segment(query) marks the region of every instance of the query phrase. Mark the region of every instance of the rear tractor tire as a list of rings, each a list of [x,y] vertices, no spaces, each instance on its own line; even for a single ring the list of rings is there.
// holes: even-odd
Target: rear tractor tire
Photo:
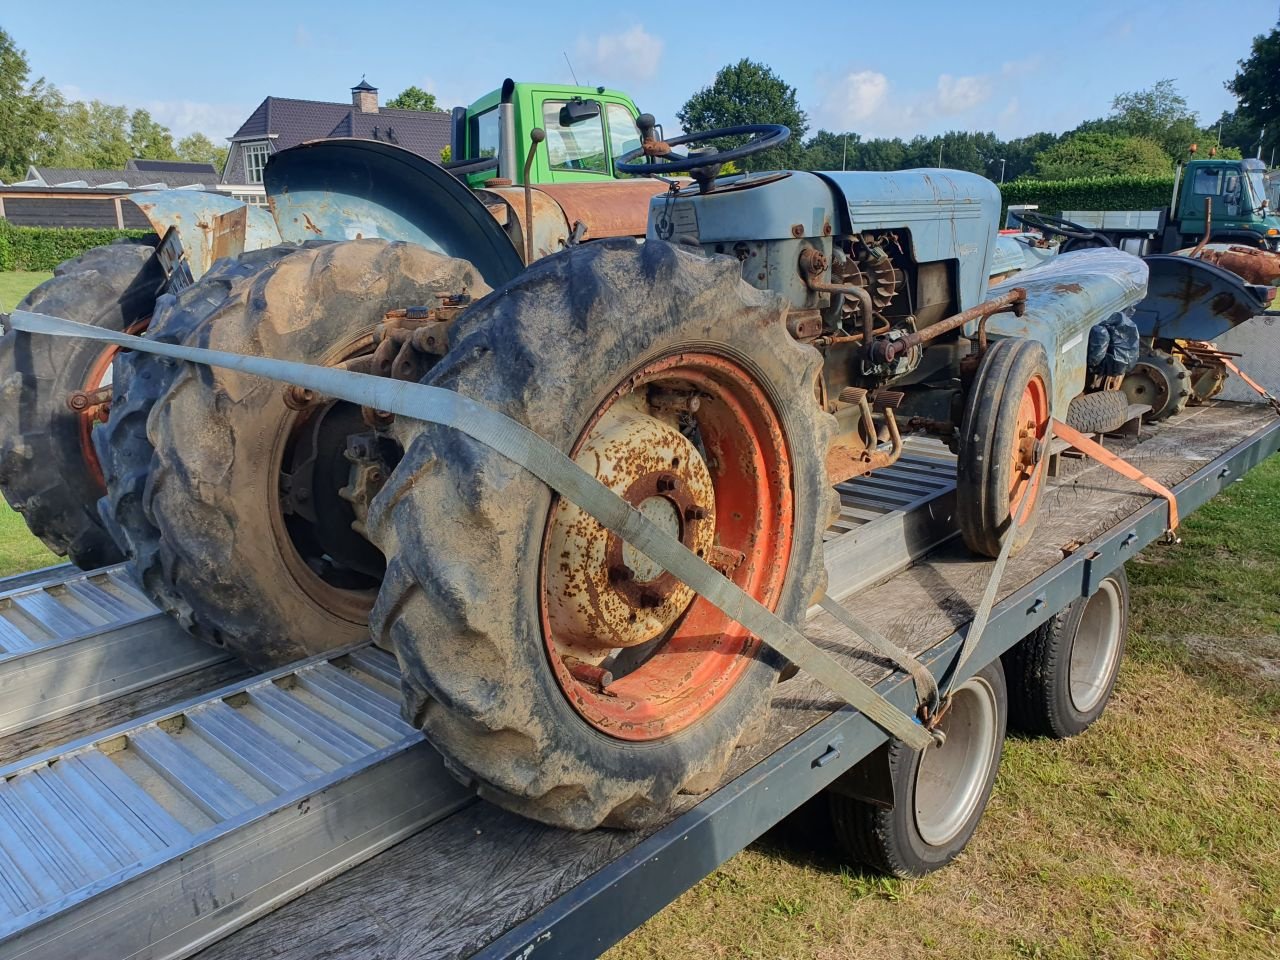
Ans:
[[[640,827],[663,815],[678,792],[705,792],[721,778],[734,748],[762,717],[784,660],[723,614],[499,453],[443,426],[400,420],[405,456],[370,511],[370,534],[388,558],[387,573],[371,619],[376,641],[395,650],[402,667],[407,719],[421,727],[455,773],[487,799],[523,815],[565,828]],[[536,431],[790,623],[799,622],[824,578],[820,536],[834,503],[824,464],[834,422],[814,402],[820,355],[789,337],[781,301],[742,282],[736,261],[698,256],[661,242],[601,241],[546,258],[462,317],[461,338],[426,380],[477,400]]]
[[[1051,400],[1049,367],[1043,346],[1034,341],[1011,338],[995,341],[983,358],[967,397],[960,438],[957,466],[957,520],[966,545],[977,554],[998,557],[1006,537],[1014,536],[1014,554],[1028,544],[1034,529],[1048,466],[1048,442],[1051,431]]]
[[[998,659],[953,690],[951,705],[938,724],[946,740],[916,752],[895,739],[888,744],[888,775],[894,803],[888,807],[841,793],[837,787],[826,791],[836,839],[843,853],[856,863],[881,873],[902,878],[923,876],[952,862],[963,850],[976,831],[991,795],[1001,759],[1008,714],[1008,697],[1002,664]]]
[[[24,517],[31,531],[53,551],[87,570],[121,560],[121,553],[99,519],[96,506],[106,487],[90,436],[96,432],[93,411],[75,412],[67,404],[73,392],[89,393],[111,383],[112,359],[118,348],[93,341],[37,335],[10,330],[0,340],[0,486],[8,503]],[[150,318],[165,278],[152,246],[136,243],[119,243],[93,249],[57,267],[54,277],[35,289],[17,307],[115,331],[138,330]]]
[[[154,532],[128,519],[138,511],[116,510],[115,516],[138,530],[142,586],[197,637],[231,650],[255,666],[269,666],[328,651],[368,637],[367,617],[384,570],[381,554],[352,526],[359,519],[350,497],[355,470],[347,458],[349,436],[372,434],[355,405],[302,395],[284,384],[222,368],[182,364],[148,414],[145,430],[154,448],[141,494],[141,512]],[[272,261],[236,282],[185,338],[188,345],[322,365],[359,364],[373,352],[373,336],[388,309],[438,304],[442,295],[482,296],[488,290],[470,265],[410,244],[369,239],[304,247]],[[363,491],[378,479],[370,473],[359,480]],[[386,449],[378,439],[369,448]]]

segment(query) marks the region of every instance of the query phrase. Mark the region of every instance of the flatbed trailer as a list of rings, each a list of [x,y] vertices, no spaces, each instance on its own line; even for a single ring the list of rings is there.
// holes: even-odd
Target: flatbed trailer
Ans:
[[[232,660],[197,668],[0,737],[0,882],[19,871],[42,880],[44,891],[0,886],[0,957],[134,956],[159,957],[589,957],[602,952],[880,748],[886,734],[803,674],[777,686],[769,729],[755,745],[739,750],[727,782],[704,797],[687,797],[664,824],[650,831],[569,833],[527,821],[472,798],[449,777],[428,744],[394,716],[395,661],[366,646],[258,676]],[[864,621],[907,648],[940,676],[953,663],[993,567],[954,542],[949,459],[919,447],[896,474],[881,474],[843,487],[844,513],[827,535],[828,591]],[[1007,568],[991,619],[963,673],[976,673],[1166,532],[1167,503],[1093,462],[1065,460],[1047,490],[1035,539]],[[1267,406],[1217,402],[1194,408],[1113,448],[1175,494],[1184,517],[1280,448],[1280,421]],[[355,703],[361,747],[343,738],[321,776],[290,780],[288,770],[258,769],[258,789],[198,776],[220,729],[225,758],[236,755],[241,772],[270,765],[254,729],[216,727],[229,706],[253,705],[255,695],[315,739],[290,696],[317,707],[335,696]],[[108,815],[133,816],[151,801],[162,808],[147,829],[162,836],[130,861],[90,821],[94,808],[59,807],[61,769],[101,767]],[[851,648],[842,627],[813,610],[805,632],[903,710],[916,703],[911,680],[869,651]],[[54,803],[36,820],[20,792],[31,777]],[[121,771],[150,794],[131,805]],[[29,590],[40,583],[29,576],[0,590]],[[193,731],[206,739],[189,755]],[[262,781],[280,783],[265,800]]]

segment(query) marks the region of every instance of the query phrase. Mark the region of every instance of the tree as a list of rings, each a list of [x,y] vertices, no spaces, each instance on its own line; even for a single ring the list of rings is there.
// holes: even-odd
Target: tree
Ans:
[[[228,152],[227,148],[216,145],[204,133],[196,132],[183,138],[178,142],[176,150],[178,159],[190,162],[204,162],[213,164],[220,173],[224,169]]]
[[[386,106],[390,108],[420,111],[425,112],[439,112],[436,96],[414,85],[407,88],[394,98],[387,102]]]
[[[60,97],[40,79],[28,84],[29,68],[25,52],[18,48],[9,34],[0,28],[0,180],[12,181],[24,178],[29,165],[37,160],[48,130],[54,127],[54,112]]]
[[[1280,143],[1280,23],[1267,34],[1253,38],[1251,53],[1247,59],[1239,61],[1237,74],[1225,85],[1239,100],[1238,113],[1257,130],[1266,127],[1266,137],[1262,144],[1265,156]],[[1253,156],[1255,152],[1245,151],[1246,155]]]
[[[799,168],[804,152],[803,138],[808,129],[808,116],[799,108],[795,88],[787,84],[767,66],[744,58],[737,63],[721,68],[711,85],[694,94],[676,113],[685,130],[692,133],[746,124],[767,123],[783,124],[790,128],[791,138],[784,145],[750,157],[741,166],[748,170]],[[715,145],[725,150],[736,144],[726,141]]]
[[[1123,137],[1135,137],[1157,142],[1172,159],[1187,158],[1190,144],[1199,142],[1203,137],[1195,112],[1190,109],[1185,98],[1178,92],[1173,80],[1165,78],[1149,88],[1119,94],[1112,100],[1112,111],[1108,117],[1083,123],[1072,133],[1097,133]]]
[[[845,169],[857,169],[857,153],[860,142],[860,135],[850,132],[841,134],[820,129],[812,138],[805,143],[799,167],[806,170],[829,171],[837,171]]]
[[[167,127],[155,121],[145,109],[135,109],[129,119],[129,142],[132,156],[137,158],[163,160],[177,159],[171,132]]]
[[[1083,177],[1096,177],[1122,175],[1165,175],[1172,172],[1172,162],[1159,143],[1148,139],[1097,132],[1074,133],[1038,155],[1033,162],[1037,179],[1055,180]]]
[[[1056,133],[1040,132],[1005,142],[1002,146],[1001,157],[1005,160],[1004,175],[1005,182],[1017,179],[1032,172],[1035,158],[1040,154],[1058,143],[1060,138]],[[999,178],[999,170],[992,170],[997,179]]]
[[[861,143],[858,152],[858,169],[872,171],[888,171],[901,169],[907,166],[907,146],[900,138],[878,138]]]

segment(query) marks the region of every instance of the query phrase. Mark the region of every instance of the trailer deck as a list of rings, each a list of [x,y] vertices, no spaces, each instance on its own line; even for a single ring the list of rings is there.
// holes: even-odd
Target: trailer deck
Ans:
[[[168,879],[137,869],[157,883],[127,890],[120,882],[73,894],[63,907],[8,931],[0,915],[0,956],[99,955],[105,931],[129,928],[173,902],[175,934],[149,956],[182,956],[222,935],[200,957],[593,956],[608,947],[849,769],[885,740],[879,729],[802,675],[778,686],[769,732],[755,745],[739,751],[728,782],[710,795],[687,798],[665,825],[642,834],[604,830],[575,834],[544,827],[450,792],[438,771],[413,793],[402,776],[364,781],[369,796],[385,804],[435,792],[443,806],[419,818],[419,831],[362,864],[336,847],[288,850],[305,862],[297,873],[277,865],[276,887],[260,894],[217,857],[170,855]],[[921,452],[898,470],[844,490],[845,511],[826,543],[831,593],[869,624],[922,658],[938,674],[952,662],[992,564],[972,558],[959,543],[945,543],[908,569],[910,561],[952,534],[947,458]],[[1165,531],[1166,507],[1135,484],[1090,463],[1075,463],[1050,484],[1035,541],[1009,565],[996,610],[965,673],[979,669]],[[1119,448],[1123,456],[1175,491],[1184,516],[1280,447],[1280,422],[1268,407],[1222,403],[1196,408]],[[160,714],[138,721],[139,714],[167,705],[164,716],[201,709],[197,703],[168,707],[189,696],[207,703],[211,691],[235,679],[243,689],[264,681],[233,662],[222,662],[0,739],[4,761],[50,747],[50,757],[66,754],[66,740],[85,735],[84,750],[107,739],[128,748],[129,736],[103,729],[120,722],[165,731]],[[904,709],[915,703],[911,681],[872,654],[852,648],[842,628],[824,614],[811,615],[807,633]],[[310,797],[325,793],[281,791],[274,798],[296,825],[307,822]],[[412,831],[402,822],[354,843],[370,853]],[[422,740],[405,733],[406,755],[434,756]],[[45,762],[31,758],[0,771],[6,779]],[[248,834],[240,832],[231,846],[248,859]],[[262,835],[256,859],[270,859],[272,840]],[[0,836],[0,849],[11,851],[14,841]]]

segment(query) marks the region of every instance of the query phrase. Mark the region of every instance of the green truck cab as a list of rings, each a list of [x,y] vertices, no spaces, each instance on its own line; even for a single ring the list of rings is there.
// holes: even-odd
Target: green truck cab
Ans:
[[[1258,159],[1235,160],[1210,158],[1192,160],[1183,165],[1175,182],[1175,215],[1171,224],[1180,234],[1180,245],[1199,239],[1204,234],[1206,200],[1211,200],[1212,236],[1214,240],[1235,241],[1276,249],[1280,241],[1280,218],[1268,199],[1264,164]]]
[[[525,160],[533,128],[543,128],[547,138],[537,149],[529,177],[530,184],[550,184],[614,179],[613,160],[641,144],[635,121],[640,111],[625,93],[603,87],[587,87],[537,83],[518,83],[507,78],[502,87],[453,112],[451,156],[454,163],[495,156],[498,168],[466,174],[471,186],[481,186],[488,180],[498,176],[523,185]]]

